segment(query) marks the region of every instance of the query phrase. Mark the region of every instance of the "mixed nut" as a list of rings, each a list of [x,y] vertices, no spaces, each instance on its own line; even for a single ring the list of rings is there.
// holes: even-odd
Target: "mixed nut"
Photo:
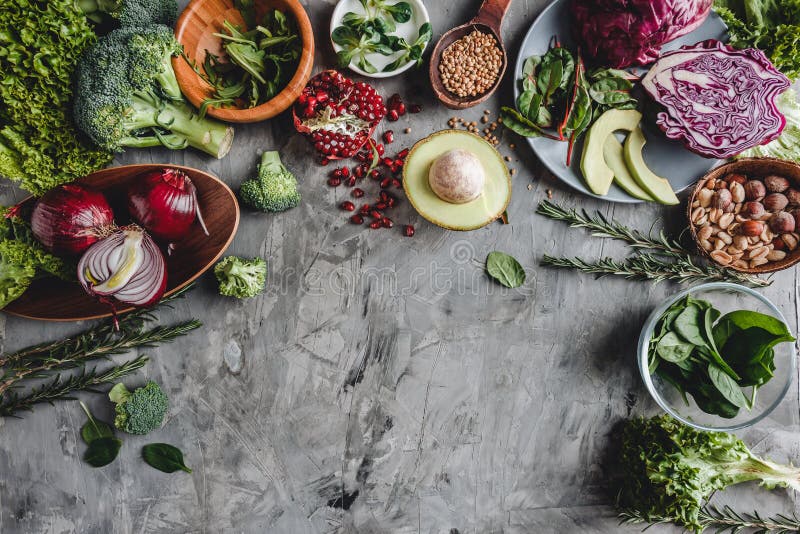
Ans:
[[[747,270],[785,259],[788,253],[796,249],[800,240],[796,222],[800,214],[800,189],[794,187],[785,176],[769,175],[762,178],[731,172],[722,179],[708,178],[696,192],[690,210],[690,218],[700,246],[717,263],[737,269]]]

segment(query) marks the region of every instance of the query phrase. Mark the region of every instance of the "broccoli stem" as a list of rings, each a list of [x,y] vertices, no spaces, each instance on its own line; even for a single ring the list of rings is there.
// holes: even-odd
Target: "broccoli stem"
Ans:
[[[135,147],[163,145],[175,149],[182,148],[188,145],[203,151],[219,159],[225,156],[230,149],[233,138],[233,129],[225,124],[212,119],[200,118],[193,108],[184,102],[154,99],[153,95],[137,93],[134,97],[133,109],[128,119],[130,123],[129,132],[144,129],[167,130],[164,134],[124,139],[121,145]]]

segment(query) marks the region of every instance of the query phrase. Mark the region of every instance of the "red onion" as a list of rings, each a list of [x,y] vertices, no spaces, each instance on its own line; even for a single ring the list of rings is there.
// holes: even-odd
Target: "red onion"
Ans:
[[[128,189],[128,207],[131,217],[157,239],[171,243],[186,237],[196,217],[206,235],[208,235],[200,210],[196,189],[191,180],[185,173],[177,169],[166,168],[149,172],[137,178]]]
[[[58,255],[78,255],[113,230],[113,213],[106,199],[102,193],[88,186],[77,183],[71,183],[58,186],[48,192],[36,202],[31,215],[31,228],[36,239],[49,251]]]
[[[78,279],[86,292],[107,302],[111,296],[118,301],[130,305],[141,307],[148,306],[158,301],[165,291],[167,278],[165,260],[160,250],[150,236],[138,226],[130,225],[119,229],[107,237],[91,246],[83,255],[78,264]]]

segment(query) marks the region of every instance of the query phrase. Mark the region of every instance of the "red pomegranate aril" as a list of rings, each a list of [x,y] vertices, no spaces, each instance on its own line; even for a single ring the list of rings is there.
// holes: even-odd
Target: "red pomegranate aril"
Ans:
[[[356,188],[352,190],[351,195],[356,198],[360,198],[364,196],[364,194],[365,194],[363,190],[359,188]]]
[[[402,184],[401,180],[400,180],[396,178],[392,179],[392,187],[398,188],[399,189],[403,187]]]
[[[396,202],[395,199],[390,197],[387,201],[387,204],[389,208],[393,208],[394,207]]]
[[[363,166],[356,166],[353,172],[354,176],[358,178],[362,178],[364,175],[365,170],[361,167]]]
[[[398,103],[394,109],[400,116],[404,115],[406,112],[406,107],[404,103],[400,102],[401,103]]]
[[[329,163],[329,159],[327,158],[321,158],[319,162],[319,164],[323,166],[327,166]]]
[[[398,153],[397,156],[399,159],[403,159],[408,155],[409,151],[409,149],[407,148],[405,148]]]
[[[388,177],[383,179],[380,183],[380,187],[383,189],[390,187],[393,179]]]
[[[372,229],[376,229],[381,228],[382,225],[381,220],[373,220],[369,225],[370,228]]]
[[[382,175],[379,170],[375,169],[374,168],[371,172],[370,170],[370,177],[377,180],[382,178]]]
[[[384,144],[380,143],[379,143],[375,145],[375,150],[378,154],[379,156],[383,156],[385,149]]]
[[[418,113],[422,111],[422,106],[418,104],[413,104],[409,106],[409,112],[414,114]]]
[[[337,177],[332,177],[328,179],[328,185],[332,187],[336,187],[340,185],[341,183],[341,179]]]
[[[387,115],[388,120],[393,122],[398,120],[399,119],[399,115],[397,111],[395,110],[390,110]]]
[[[387,157],[382,159],[382,163],[386,166],[391,168],[393,166],[394,160],[393,160],[390,158]]]
[[[390,197],[388,193],[385,191],[380,191],[379,195],[379,199],[382,201],[386,202]]]
[[[363,216],[359,214],[356,214],[350,217],[350,219],[351,223],[359,225],[363,224],[364,220]]]
[[[399,168],[402,168],[404,165],[404,159],[399,159],[399,158],[394,161],[394,165]]]
[[[389,107],[391,108],[395,107],[398,103],[402,102],[402,98],[399,93],[395,93],[390,96],[388,101],[389,103]]]
[[[393,226],[393,222],[387,217],[382,217],[381,222],[382,226],[386,228],[392,228]]]
[[[384,142],[388,144],[392,143],[394,139],[394,135],[392,130],[388,130],[384,132],[382,137]]]
[[[360,211],[362,214],[367,215],[371,211],[371,207],[369,204],[365,204],[361,206]]]
[[[353,211],[355,210],[355,206],[352,202],[348,201],[343,201],[340,206],[342,210],[349,211]]]
[[[347,167],[341,167],[343,168],[339,169],[341,171],[341,175],[342,177],[346,177],[350,176],[350,169]]]
[[[405,225],[403,229],[403,233],[405,237],[410,237],[414,236],[415,230],[413,225]]]
[[[374,219],[381,219],[383,216],[380,212],[376,210],[372,210],[370,213],[370,216]]]
[[[351,176],[345,180],[347,181],[345,182],[348,187],[354,187],[356,183],[356,177],[352,176]]]
[[[384,202],[378,202],[377,204],[376,202],[375,208],[378,210],[384,210],[387,208],[387,204]]]

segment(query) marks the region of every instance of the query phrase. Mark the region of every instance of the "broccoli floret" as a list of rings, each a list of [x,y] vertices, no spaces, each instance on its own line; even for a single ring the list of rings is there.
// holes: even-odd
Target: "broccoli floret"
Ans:
[[[767,461],[753,455],[744,443],[735,436],[724,432],[705,432],[696,430],[665,415],[648,419],[637,418],[626,422],[622,435],[622,446],[618,467],[621,477],[617,504],[621,511],[652,522],[671,521],[698,532],[702,530],[699,520],[700,509],[715,491],[746,481],[759,481],[765,488],[787,487],[800,491],[800,469]]]
[[[77,5],[87,18],[98,24],[109,24],[109,19],[118,20],[121,26],[134,26],[155,23],[173,26],[177,17],[177,2],[173,0],[77,0]]]
[[[180,53],[180,46],[167,26],[150,25],[141,27],[125,27],[115,30],[102,38],[84,54],[77,66],[74,111],[75,122],[98,146],[114,151],[120,151],[125,147],[149,147],[162,145],[172,149],[181,149],[191,146],[220,158],[227,154],[233,138],[233,129],[216,120],[199,117],[195,110],[182,98],[170,59]]]
[[[257,210],[267,212],[280,212],[297,206],[301,199],[297,187],[297,180],[280,161],[279,153],[275,151],[267,151],[262,154],[261,162],[258,166],[258,176],[244,181],[241,186],[239,192],[241,200],[249,206]]]
[[[116,404],[116,415],[114,423],[115,427],[127,433],[142,435],[160,427],[168,407],[168,397],[157,383],[149,381],[145,386],[138,388],[131,393],[123,383],[116,384],[109,392],[109,399]]]
[[[266,278],[266,262],[260,258],[254,258],[250,260],[234,256],[230,256],[225,258],[216,265],[214,271],[219,283],[219,290],[222,295],[240,298],[247,298],[256,296],[264,291]]]

